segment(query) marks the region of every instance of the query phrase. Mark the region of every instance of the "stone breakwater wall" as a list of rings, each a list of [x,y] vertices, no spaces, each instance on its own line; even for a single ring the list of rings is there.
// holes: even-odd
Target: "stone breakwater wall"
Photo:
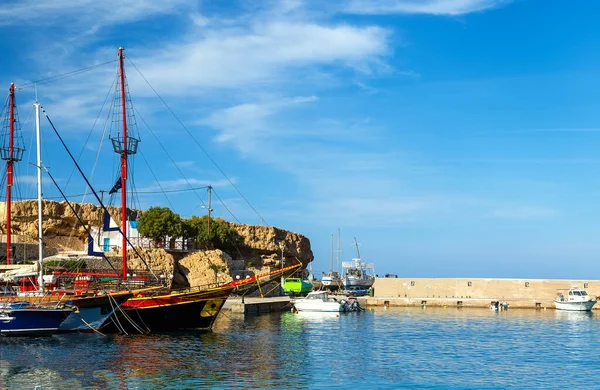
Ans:
[[[593,297],[600,296],[600,280],[517,279],[469,278],[377,278],[374,285],[374,297],[368,297],[365,304],[375,306],[411,306],[484,307],[489,308],[491,301],[507,301],[512,308],[554,309],[553,303],[558,289],[567,289],[573,286],[577,286],[584,289]],[[593,309],[600,309],[598,303]]]

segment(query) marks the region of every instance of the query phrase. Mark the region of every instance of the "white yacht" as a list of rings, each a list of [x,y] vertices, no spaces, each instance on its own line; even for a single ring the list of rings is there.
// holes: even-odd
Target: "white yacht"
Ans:
[[[554,302],[557,310],[576,311],[590,311],[597,301],[590,297],[585,290],[580,289],[576,286],[569,289],[559,289],[556,295]]]

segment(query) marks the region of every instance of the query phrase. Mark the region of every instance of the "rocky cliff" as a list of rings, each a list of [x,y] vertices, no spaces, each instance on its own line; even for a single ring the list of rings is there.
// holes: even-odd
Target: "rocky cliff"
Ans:
[[[166,251],[162,249],[152,249],[138,250],[153,272],[171,279],[174,287],[187,287],[217,282],[227,282],[235,275],[246,270],[257,273],[280,267],[282,255],[286,266],[299,262],[305,267],[314,259],[308,238],[300,234],[269,226],[259,226],[227,222],[231,229],[235,230],[244,242],[228,253],[219,250],[188,252]],[[44,241],[47,247],[60,251],[69,250],[84,250],[87,234],[66,202],[45,201],[43,203],[43,227]],[[12,231],[15,236],[13,242],[36,242],[38,218],[37,201],[12,202]],[[88,226],[101,226],[102,208],[91,204],[72,204],[80,219]],[[146,265],[130,250],[129,267],[133,269],[143,269]],[[109,207],[109,213],[119,225],[121,208]],[[6,221],[6,204],[0,201],[0,221]],[[0,222],[0,232],[5,234],[5,224]],[[138,215],[139,211],[128,211],[132,217]],[[119,260],[115,259],[114,264],[118,266]]]

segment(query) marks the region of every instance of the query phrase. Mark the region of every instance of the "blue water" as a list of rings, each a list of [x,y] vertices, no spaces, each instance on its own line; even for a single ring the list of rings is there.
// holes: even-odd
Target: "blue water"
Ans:
[[[154,389],[232,388],[357,388],[507,388],[600,388],[600,314],[569,313],[552,311],[514,310],[498,313],[483,309],[377,308],[366,312],[341,315],[313,315],[282,313],[245,318],[232,315],[220,316],[212,333],[185,333],[155,336],[133,336],[65,335],[34,339],[0,339],[0,389],[41,388],[45,389],[120,388]]]

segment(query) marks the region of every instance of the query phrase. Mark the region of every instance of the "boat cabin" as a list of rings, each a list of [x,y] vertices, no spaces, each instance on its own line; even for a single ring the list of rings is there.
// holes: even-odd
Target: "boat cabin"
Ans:
[[[576,286],[569,289],[559,289],[556,296],[556,300],[561,302],[568,301],[587,301],[591,299],[587,292],[584,290],[580,289]]]

